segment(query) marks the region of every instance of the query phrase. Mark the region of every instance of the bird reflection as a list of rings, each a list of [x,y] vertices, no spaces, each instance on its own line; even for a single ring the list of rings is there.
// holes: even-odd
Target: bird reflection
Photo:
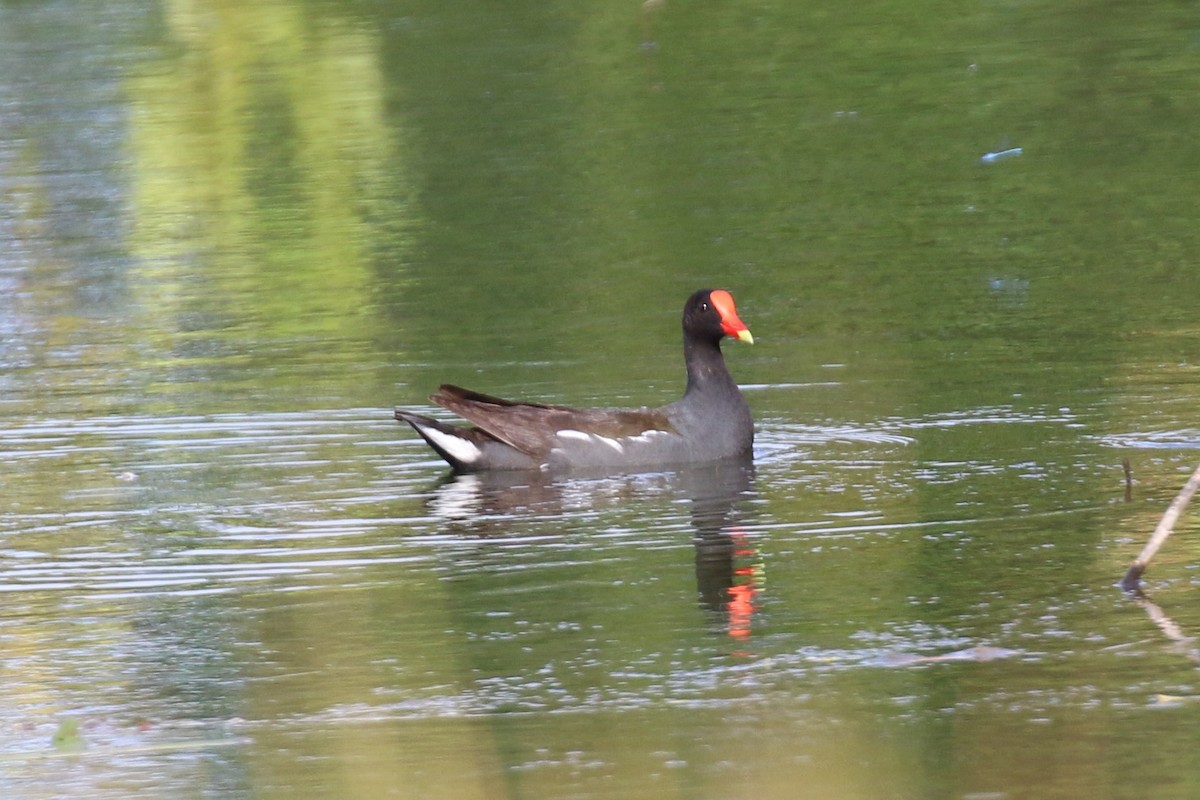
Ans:
[[[680,475],[680,490],[691,500],[691,519],[694,530],[695,567],[700,605],[724,622],[728,634],[735,639],[744,640],[750,637],[753,613],[757,607],[757,597],[762,585],[762,564],[749,536],[735,524],[738,502],[751,496],[753,488],[753,467],[749,462],[721,463],[704,469],[693,468]]]
[[[463,535],[483,537],[511,537],[529,519],[625,505],[639,499],[660,497],[688,503],[695,555],[695,572],[699,605],[729,637],[742,644],[750,639],[754,614],[763,582],[763,565],[751,536],[738,526],[741,505],[754,496],[754,469],[749,459],[737,458],[643,474],[624,475],[571,473],[568,477],[528,471],[492,472],[447,476],[434,490],[429,501],[429,510]]]

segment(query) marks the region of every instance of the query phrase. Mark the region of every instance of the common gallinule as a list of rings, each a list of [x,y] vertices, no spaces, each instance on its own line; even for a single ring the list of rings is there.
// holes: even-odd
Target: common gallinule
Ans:
[[[451,385],[442,385],[430,400],[469,421],[474,427],[453,425],[397,408],[395,418],[408,424],[457,471],[589,467],[618,469],[648,465],[696,463],[749,454],[753,440],[753,422],[745,399],[728,371],[719,344],[726,335],[752,344],[754,338],[737,314],[733,298],[728,291],[703,289],[694,293],[685,304],[682,317],[687,386],[682,399],[658,408],[620,409],[585,409],[506,400]]]

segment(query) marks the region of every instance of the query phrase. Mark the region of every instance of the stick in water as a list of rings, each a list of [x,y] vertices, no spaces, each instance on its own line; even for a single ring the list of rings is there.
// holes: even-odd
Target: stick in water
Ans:
[[[1179,517],[1193,496],[1200,487],[1200,467],[1198,467],[1170,505],[1164,514],[1147,544],[1132,564],[1121,582],[1121,586],[1125,591],[1136,592],[1141,578],[1151,560],[1171,533]]]

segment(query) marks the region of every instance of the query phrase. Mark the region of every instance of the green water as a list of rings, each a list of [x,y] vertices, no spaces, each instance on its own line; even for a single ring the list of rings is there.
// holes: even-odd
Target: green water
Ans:
[[[1147,573],[1148,606],[1114,587],[1199,457],[1196,192],[1200,154],[1200,17],[1190,4],[1011,3],[647,3],[9,3],[0,5],[0,480],[0,792],[4,797],[843,798],[1194,798],[1200,790],[1197,654],[1185,637],[1200,629],[1190,514]],[[755,468],[558,479],[448,480],[438,459],[390,417],[393,404],[423,409],[438,382],[573,405],[660,404],[682,390],[678,320],[684,298],[701,285],[730,288],[757,344],[725,348],[757,418]]]

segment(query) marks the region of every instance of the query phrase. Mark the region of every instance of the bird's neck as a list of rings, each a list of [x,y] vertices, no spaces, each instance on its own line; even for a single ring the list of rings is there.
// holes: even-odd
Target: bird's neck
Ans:
[[[717,341],[695,340],[685,340],[684,347],[685,361],[687,369],[687,384],[686,395],[706,392],[715,389],[737,388],[729,372]]]

